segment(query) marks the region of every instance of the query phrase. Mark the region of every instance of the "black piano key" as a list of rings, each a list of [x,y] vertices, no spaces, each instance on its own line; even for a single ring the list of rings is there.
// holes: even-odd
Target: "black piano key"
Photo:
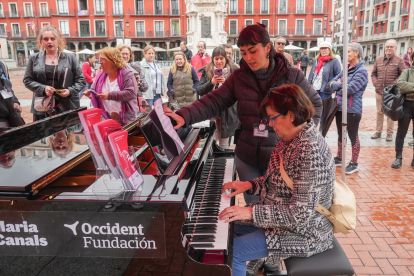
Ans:
[[[215,246],[211,243],[203,243],[199,244],[191,244],[192,247],[196,249],[199,248],[212,248]]]
[[[191,238],[191,236],[188,235],[191,240],[191,241],[192,242],[214,242],[216,238],[215,237],[214,235],[197,235],[193,236],[192,239]]]

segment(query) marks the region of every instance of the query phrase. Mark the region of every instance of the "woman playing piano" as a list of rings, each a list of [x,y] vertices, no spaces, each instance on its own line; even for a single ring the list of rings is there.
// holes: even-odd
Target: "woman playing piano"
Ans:
[[[281,260],[291,257],[308,257],[332,248],[333,230],[331,222],[323,215],[315,211],[318,203],[329,209],[332,202],[333,191],[335,178],[335,168],[332,154],[325,140],[320,134],[311,118],[314,114],[313,105],[301,88],[295,85],[284,85],[280,87],[271,89],[262,104],[270,118],[269,124],[281,139],[273,150],[267,171],[265,175],[249,181],[240,181],[230,182],[223,185],[223,192],[229,189],[234,189],[230,197],[245,192],[259,196],[259,200],[251,203],[245,207],[231,206],[222,211],[218,218],[227,222],[236,221],[233,257],[233,275],[246,276],[246,261],[254,260],[257,267],[263,266],[264,258],[268,257],[267,266],[277,270]],[[293,181],[293,190],[286,183],[282,174],[284,170]],[[253,275],[248,268],[247,275]]]

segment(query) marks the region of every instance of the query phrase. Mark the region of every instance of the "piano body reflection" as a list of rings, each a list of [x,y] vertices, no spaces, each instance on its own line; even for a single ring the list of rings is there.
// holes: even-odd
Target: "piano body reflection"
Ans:
[[[184,152],[174,158],[167,164],[162,167],[151,146],[160,144],[159,137],[154,136],[154,129],[147,113],[141,113],[136,121],[124,127],[129,133],[128,144],[134,147],[135,154],[143,174],[144,182],[136,192],[110,191],[105,180],[106,175],[98,176],[81,128],[78,113],[81,108],[4,132],[0,134],[0,186],[0,210],[30,211],[85,211],[102,212],[108,202],[122,203],[114,212],[132,212],[134,204],[143,203],[143,208],[139,212],[155,212],[164,214],[167,257],[162,259],[135,258],[131,259],[111,258],[73,258],[32,256],[28,257],[2,256],[0,260],[3,275],[21,272],[25,275],[48,275],[137,275],[231,275],[232,257],[233,225],[218,221],[218,215],[222,209],[234,204],[234,199],[221,197],[221,185],[234,179],[234,151],[223,151],[216,147],[214,142],[215,126],[188,129],[182,139],[184,146]]]

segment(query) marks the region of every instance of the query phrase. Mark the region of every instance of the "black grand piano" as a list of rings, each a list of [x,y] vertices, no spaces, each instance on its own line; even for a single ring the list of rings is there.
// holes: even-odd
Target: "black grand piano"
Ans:
[[[141,113],[135,121],[123,128],[129,132],[128,144],[134,147],[135,155],[143,174],[144,182],[138,190],[134,192],[106,192],[105,175],[97,172],[80,125],[78,113],[80,108],[17,128],[0,132],[0,211],[61,212],[104,212],[108,203],[116,204],[117,208],[112,208],[113,213],[138,212],[158,213],[163,215],[165,224],[166,257],[162,258],[76,257],[44,256],[0,256],[0,275],[189,275],[193,276],[212,275],[231,275],[232,255],[233,225],[224,223],[217,219],[219,212],[226,207],[234,204],[234,199],[223,198],[220,191],[222,184],[234,179],[234,151],[223,151],[216,147],[214,141],[215,127],[213,123],[206,127],[188,129],[182,139],[185,151],[162,166],[153,149],[161,142],[151,134],[151,121],[147,113]],[[143,208],[139,210],[133,209],[137,205],[143,204]]]

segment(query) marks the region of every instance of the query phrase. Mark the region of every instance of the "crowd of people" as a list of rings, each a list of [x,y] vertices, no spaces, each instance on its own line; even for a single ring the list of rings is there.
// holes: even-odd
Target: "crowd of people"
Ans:
[[[166,82],[161,68],[155,59],[155,48],[150,45],[145,47],[143,61],[134,61],[131,48],[125,44],[99,50],[100,72],[94,71],[95,55],[90,55],[81,68],[73,54],[64,53],[65,39],[57,28],[48,26],[41,29],[37,41],[40,52],[30,56],[23,82],[33,94],[32,108],[33,120],[39,120],[56,113],[78,108],[81,96],[90,97],[92,106],[103,110],[102,117],[115,119],[124,125],[131,122],[144,105],[152,106],[156,100],[168,96],[169,108],[164,106],[164,113],[176,121],[175,130],[205,120],[215,120],[217,127],[216,140],[220,148],[227,149],[234,136],[236,169],[240,180],[224,184],[223,190],[232,189],[230,196],[243,194],[247,206],[231,206],[221,212],[219,218],[228,222],[236,221],[233,260],[233,275],[255,275],[262,266],[268,271],[278,270],[282,260],[293,256],[308,257],[332,248],[333,228],[329,220],[314,209],[319,202],[328,210],[331,204],[335,177],[335,166],[342,165],[342,102],[347,101],[347,131],[352,147],[352,157],[345,169],[346,174],[357,173],[360,148],[358,132],[363,110],[362,98],[368,83],[367,59],[362,57],[363,47],[357,43],[350,44],[347,50],[348,60],[347,70],[343,72],[340,59],[335,55],[329,42],[323,41],[307,78],[305,74],[310,60],[305,50],[300,58],[301,69],[294,68],[292,56],[285,52],[286,39],[278,36],[274,47],[263,24],[254,24],[242,29],[237,44],[243,57],[237,65],[233,60],[233,46],[225,44],[214,48],[210,57],[205,41],[199,41],[195,55],[181,42],[181,52],[176,53]],[[377,127],[372,139],[381,138],[384,115],[381,106],[383,89],[395,83],[405,97],[403,118],[399,120],[396,141],[396,159],[391,167],[400,168],[402,161],[402,146],[411,120],[414,120],[414,73],[412,49],[402,58],[395,55],[397,44],[395,40],[388,40],[385,45],[385,55],[376,58],[371,77],[376,92],[377,114]],[[325,101],[333,99],[341,106],[334,115],[338,131],[338,149],[335,158],[321,133],[321,126],[328,121],[321,115]],[[5,110],[0,104],[0,128],[9,126]],[[388,120],[386,141],[392,141],[393,121]],[[289,189],[281,174],[284,170],[293,182],[293,189]],[[343,75],[347,75],[347,99],[343,98]],[[17,110],[20,104],[14,94],[11,100]],[[59,140],[58,133],[52,143]]]

